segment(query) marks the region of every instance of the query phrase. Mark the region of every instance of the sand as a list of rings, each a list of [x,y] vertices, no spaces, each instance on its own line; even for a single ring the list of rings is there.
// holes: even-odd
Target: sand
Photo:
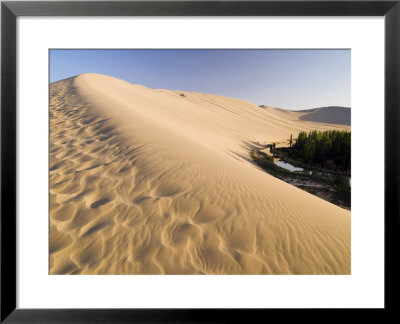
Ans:
[[[349,127],[288,119],[242,100],[200,93],[151,89],[106,76],[95,74],[85,74],[50,84],[50,274],[350,274],[350,212],[273,177],[262,171],[249,161],[249,150],[261,143],[284,142],[302,130],[349,129]]]
[[[332,106],[324,107],[302,110],[296,110],[296,111],[277,108],[272,107],[264,105],[258,106],[265,110],[273,113],[273,114],[292,121],[311,121],[321,123],[333,124],[351,126],[351,109],[347,107]]]

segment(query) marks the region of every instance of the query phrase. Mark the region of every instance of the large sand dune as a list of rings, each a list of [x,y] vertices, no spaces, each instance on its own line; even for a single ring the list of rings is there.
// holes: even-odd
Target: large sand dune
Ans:
[[[283,141],[302,130],[348,128],[344,126],[321,124],[305,121],[292,121],[242,100],[198,93],[150,89],[102,75],[86,74],[50,84],[50,274],[350,274],[350,212],[266,174],[251,163],[248,158],[250,148],[260,143]]]
[[[351,109],[348,107],[331,106],[302,110],[296,110],[296,111],[277,108],[272,107],[264,105],[259,106],[259,107],[276,115],[289,120],[296,121],[311,121],[321,123],[344,125],[351,126]]]

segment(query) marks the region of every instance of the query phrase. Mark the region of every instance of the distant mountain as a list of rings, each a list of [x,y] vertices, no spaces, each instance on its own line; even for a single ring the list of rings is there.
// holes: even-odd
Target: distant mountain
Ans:
[[[348,107],[332,106],[301,110],[293,111],[295,110],[287,110],[278,108],[274,108],[264,105],[259,106],[259,107],[278,115],[282,117],[286,116],[288,119],[295,120],[311,121],[316,122],[334,124],[347,125],[351,125],[351,108]]]

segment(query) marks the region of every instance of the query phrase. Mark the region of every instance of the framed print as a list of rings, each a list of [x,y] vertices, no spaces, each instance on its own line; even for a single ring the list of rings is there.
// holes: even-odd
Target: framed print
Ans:
[[[1,201],[1,320],[7,322],[235,322],[241,316],[266,316],[273,309],[376,309],[378,314],[396,309],[392,294],[398,286],[391,250],[398,245],[399,85],[399,1],[127,1],[123,2],[7,1],[2,2]]]

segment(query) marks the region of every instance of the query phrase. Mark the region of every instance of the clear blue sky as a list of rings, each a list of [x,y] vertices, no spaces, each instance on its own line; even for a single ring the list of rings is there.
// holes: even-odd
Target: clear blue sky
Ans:
[[[140,84],[150,88],[201,92],[228,96],[247,100],[257,105],[263,104],[275,107],[291,109],[303,109],[327,106],[351,106],[351,50],[114,50],[50,50],[50,83],[83,73],[98,73],[113,76],[135,84]]]

